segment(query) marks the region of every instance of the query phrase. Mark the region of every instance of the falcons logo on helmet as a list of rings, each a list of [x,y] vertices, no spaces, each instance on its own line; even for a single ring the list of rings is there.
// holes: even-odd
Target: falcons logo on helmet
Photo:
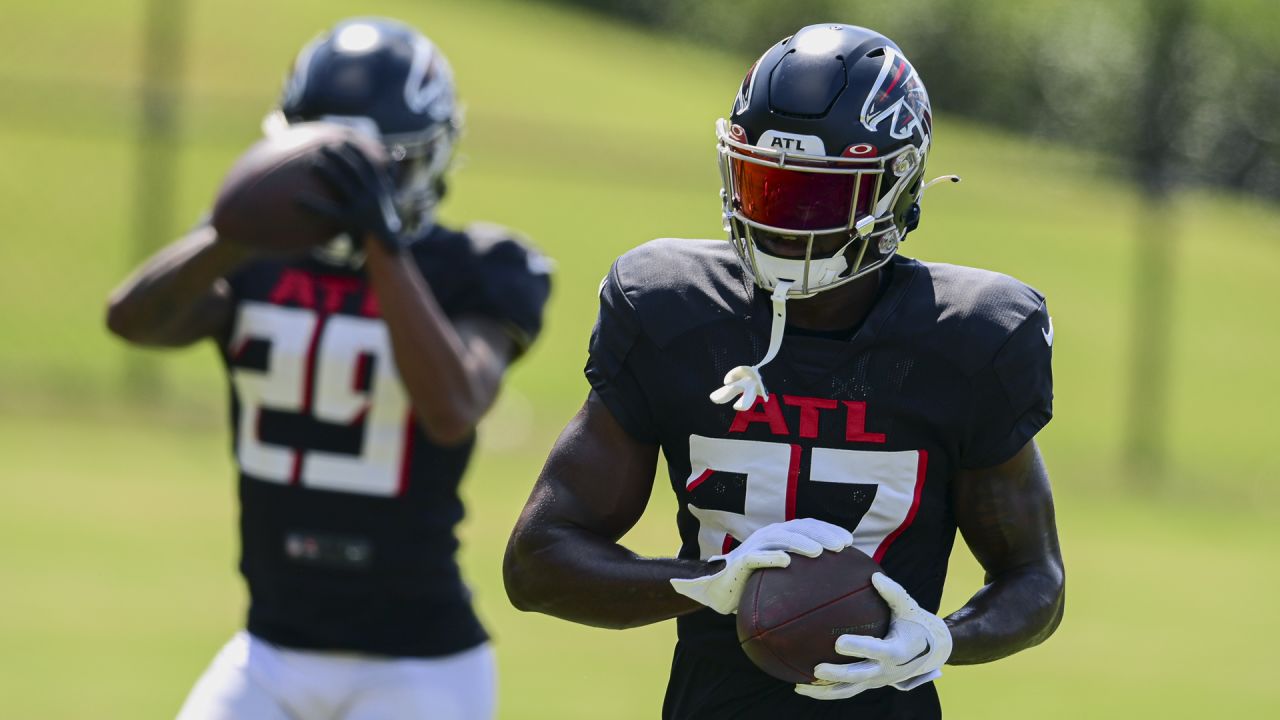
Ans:
[[[754,80],[759,61],[758,59],[749,69],[745,77],[735,100],[735,104],[732,112],[736,115],[745,111],[750,104]]]
[[[434,45],[424,37],[417,37],[414,42],[414,53],[411,66],[406,80],[404,99],[407,106],[414,112],[423,113],[436,120],[443,121],[450,117],[454,112],[452,70],[442,54],[438,53]]]
[[[929,99],[923,84],[912,65],[892,48],[885,47],[884,60],[876,82],[865,100],[861,114],[861,124],[870,131],[878,131],[881,124],[888,118],[890,136],[895,139],[907,139],[918,131],[922,139],[927,139],[931,132],[931,113]]]

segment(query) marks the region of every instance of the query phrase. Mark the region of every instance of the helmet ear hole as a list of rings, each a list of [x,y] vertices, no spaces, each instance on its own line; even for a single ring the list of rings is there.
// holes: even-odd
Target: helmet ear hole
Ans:
[[[903,231],[904,235],[915,230],[919,225],[921,214],[921,210],[920,206],[917,202],[913,202],[905,214]],[[917,180],[917,186],[920,184]]]

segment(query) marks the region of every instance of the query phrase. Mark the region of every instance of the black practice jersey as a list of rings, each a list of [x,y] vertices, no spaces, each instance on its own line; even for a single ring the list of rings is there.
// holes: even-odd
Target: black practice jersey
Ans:
[[[759,362],[768,345],[772,312],[768,293],[755,288],[728,242],[659,239],[621,256],[601,286],[601,314],[592,336],[586,374],[595,392],[634,438],[661,445],[677,500],[681,558],[707,558],[727,551],[762,525],[809,516],[850,528],[856,547],[874,557],[924,608],[937,613],[956,528],[950,500],[951,483],[958,470],[994,466],[1013,456],[1051,419],[1051,327],[1043,297],[1029,286],[995,272],[896,257],[885,267],[881,295],[853,337],[838,338],[788,329],[778,356],[761,370],[769,396],[743,413],[708,399],[732,367]],[[928,717],[937,710],[932,684],[907,694],[887,689],[832,703],[807,699],[755,669],[737,645],[734,618],[707,610],[678,618],[679,654],[702,660],[676,664],[666,706],[670,716],[744,716],[770,708],[826,717],[881,717],[892,706],[892,716]],[[719,679],[681,677],[681,668],[696,666],[709,673],[725,668]]]
[[[435,446],[417,427],[392,354],[391,338],[365,273],[306,259],[287,262],[263,261],[249,265],[229,278],[235,304],[234,322],[222,349],[230,380],[233,450],[239,470],[241,569],[249,588],[248,630],[268,641],[295,648],[344,650],[399,656],[432,656],[457,652],[487,639],[473,612],[455,561],[454,527],[464,515],[457,488],[473,448],[474,438],[454,447]],[[536,337],[550,286],[544,259],[498,227],[474,226],[460,233],[436,226],[409,249],[442,309],[450,318],[487,317],[506,324],[521,349]]]

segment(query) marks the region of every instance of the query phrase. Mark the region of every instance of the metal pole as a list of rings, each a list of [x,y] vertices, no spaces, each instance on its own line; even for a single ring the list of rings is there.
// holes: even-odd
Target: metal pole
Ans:
[[[178,125],[186,44],[187,0],[147,0],[144,21],[144,40],[139,91],[140,113],[138,128],[134,188],[132,263],[136,264],[160,247],[175,230],[174,219],[179,138]],[[135,351],[126,356],[125,381],[131,391],[149,397],[158,396],[163,384],[160,368],[151,355]]]
[[[1188,0],[1148,0],[1148,45],[1147,66],[1138,96],[1139,105],[1134,136],[1134,162],[1141,193],[1135,254],[1133,314],[1131,323],[1132,359],[1126,453],[1135,483],[1149,490],[1159,483],[1167,464],[1168,404],[1175,273],[1174,267],[1178,238],[1177,224],[1171,219],[1170,194],[1176,141],[1185,116],[1186,94],[1183,85],[1185,54],[1177,51],[1191,21],[1191,9]]]

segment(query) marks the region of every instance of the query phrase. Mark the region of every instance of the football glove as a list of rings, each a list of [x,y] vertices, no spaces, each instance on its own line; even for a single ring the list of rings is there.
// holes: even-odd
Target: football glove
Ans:
[[[814,676],[828,684],[796,685],[798,694],[821,700],[845,699],[867,690],[889,685],[904,692],[941,677],[941,668],[952,652],[952,639],[948,628],[941,618],[922,609],[900,585],[881,572],[872,576],[873,585],[889,605],[892,615],[889,631],[884,639],[848,634],[837,637],[835,648],[839,654],[865,658],[861,661],[848,664],[823,663],[815,666]]]
[[[314,170],[336,194],[336,200],[330,200],[311,193],[302,193],[295,200],[304,208],[335,221],[355,239],[362,239],[368,234],[373,235],[389,252],[398,253],[402,247],[400,236],[402,223],[394,205],[394,185],[386,170],[374,164],[356,144],[347,141],[338,147],[324,146],[314,160]]]
[[[710,557],[711,561],[723,561],[726,565],[714,574],[692,579],[670,579],[674,590],[724,615],[737,613],[738,600],[750,574],[756,569],[789,566],[791,559],[788,552],[815,558],[824,551],[839,551],[852,545],[852,534],[844,528],[812,518],[802,518],[768,525],[755,531],[728,554]]]

